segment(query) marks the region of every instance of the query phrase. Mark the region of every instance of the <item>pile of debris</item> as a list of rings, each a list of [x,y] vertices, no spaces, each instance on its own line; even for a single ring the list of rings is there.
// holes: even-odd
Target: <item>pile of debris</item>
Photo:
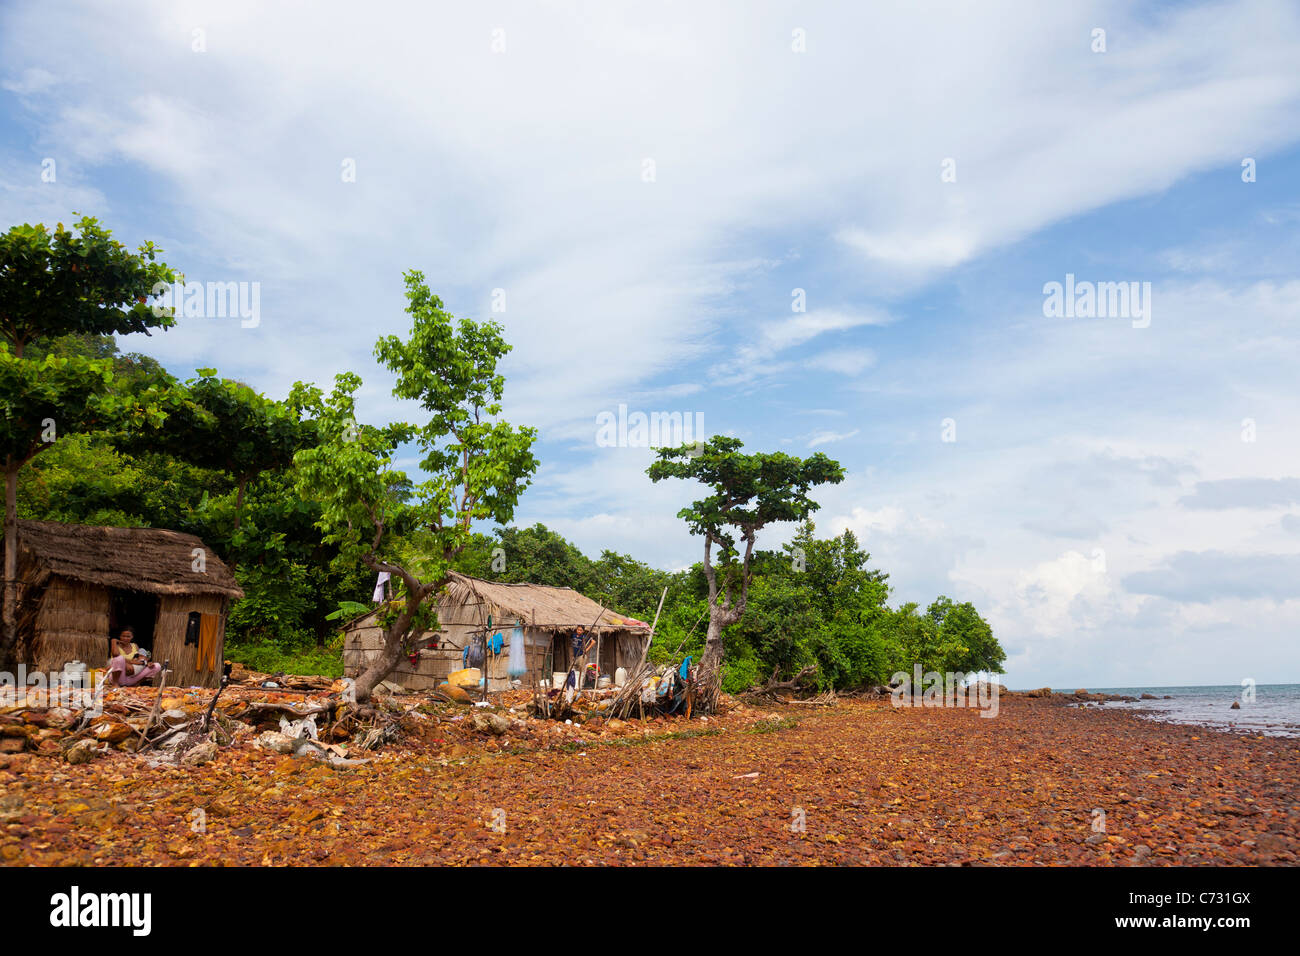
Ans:
[[[449,760],[487,754],[585,746],[612,738],[648,738],[676,734],[687,713],[666,706],[669,696],[621,717],[617,706],[627,687],[556,696],[539,711],[537,695],[521,689],[491,694],[491,701],[453,701],[443,692],[377,694],[363,704],[353,701],[343,680],[307,690],[264,687],[266,674],[246,674],[239,683],[226,683],[220,689],[130,687],[75,692],[4,688],[9,696],[0,698],[0,770],[20,771],[25,760],[44,757],[82,764],[111,753],[131,754],[151,766],[199,766],[216,758],[224,747],[250,747],[276,754],[316,759],[338,768],[368,762],[380,748],[398,746]],[[710,717],[724,727],[777,718],[723,696],[718,710]],[[675,685],[664,673],[648,686]]]
[[[235,685],[225,682],[215,692],[198,688],[144,687],[85,689],[6,688],[8,694],[0,699],[0,762],[23,752],[62,758],[71,763],[83,763],[111,750],[142,754],[151,764],[172,763],[196,766],[212,759],[221,748],[248,739],[256,746],[281,753],[305,754],[347,766],[350,751],[369,751],[398,738],[401,714],[380,703],[368,706],[351,703],[341,682],[332,682],[322,691],[269,690],[254,680]]]

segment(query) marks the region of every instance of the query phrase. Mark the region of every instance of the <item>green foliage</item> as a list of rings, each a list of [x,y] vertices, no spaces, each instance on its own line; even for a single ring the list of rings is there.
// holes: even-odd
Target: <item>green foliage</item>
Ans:
[[[371,610],[370,606],[353,601],[344,600],[340,602],[338,608],[325,616],[325,620],[345,622],[353,618],[364,615]]]
[[[297,385],[290,400],[315,414],[317,444],[297,452],[295,486],[300,495],[320,506],[319,528],[345,558],[393,574],[403,595],[403,606],[385,629],[385,651],[357,682],[360,699],[396,664],[398,652],[430,618],[421,606],[442,587],[457,558],[479,540],[471,526],[483,520],[506,526],[539,463],[532,453],[536,429],[515,427],[499,419],[504,382],[496,367],[509,350],[497,322],[456,321],[426,285],[420,272],[405,273],[411,331],[405,340],[392,335],[378,340],[374,354],[397,376],[394,396],[416,402],[428,416],[422,424],[396,423],[378,429],[357,424],[355,394],[362,382],[354,373],[340,374],[329,397],[312,387]],[[414,483],[392,465],[398,446],[410,442],[418,450],[425,481]],[[402,564],[413,552],[403,537],[420,536],[419,569]]]
[[[24,224],[0,235],[0,454],[6,479],[3,604],[0,613],[0,668],[9,668],[17,644],[17,478],[30,459],[51,447],[59,433],[70,435],[120,426],[157,425],[165,416],[164,395],[151,387],[132,394],[114,388],[114,362],[103,355],[103,342],[88,343],[89,353],[42,351],[39,357],[25,358],[26,348],[39,339],[75,335],[98,337],[170,327],[174,319],[151,308],[147,301],[175,278],[173,271],[155,258],[159,250],[147,242],[134,254],[92,218],[82,217],[73,229]]]
[[[647,472],[654,483],[669,478],[698,481],[711,493],[680,511],[678,516],[686,521],[692,533],[704,537],[702,571],[707,583],[709,627],[698,670],[703,710],[714,709],[717,690],[724,686],[723,664],[726,654],[727,628],[741,622],[749,606],[750,588],[754,571],[754,550],[757,532],[773,522],[803,522],[820,506],[808,495],[813,487],[843,481],[843,467],[820,453],[803,460],[781,453],[742,454],[743,442],[733,437],[718,436],[694,446],[661,449]],[[797,592],[778,594],[774,587],[766,599],[798,618],[790,623],[780,614],[763,618],[768,627],[779,623],[780,634],[764,631],[768,654],[789,657],[789,635],[811,611],[800,602]],[[722,575],[714,564],[713,546],[720,546],[717,557]],[[743,556],[737,548],[737,535],[744,544]],[[729,680],[742,679],[737,670]]]
[[[213,369],[199,369],[199,376],[184,383],[184,401],[169,413],[165,430],[138,436],[155,444],[161,440],[169,453],[198,467],[226,473],[238,484],[243,484],[262,472],[287,469],[292,463],[294,454],[315,438],[313,425],[301,423],[296,409],[289,404],[268,399],[242,383],[217,377]]]
[[[752,533],[774,522],[804,521],[819,505],[808,496],[812,487],[843,481],[843,468],[820,452],[803,460],[781,453],[742,454],[743,441],[728,436],[716,436],[701,445],[658,449],[658,459],[647,471],[654,483],[672,477],[700,482],[713,493],[678,512],[678,516],[687,522],[692,532],[723,544],[726,551],[735,551],[735,538],[731,529],[739,529],[742,539],[752,541]]]
[[[148,241],[133,254],[94,218],[82,217],[71,230],[61,223],[52,231],[42,224],[15,226],[0,236],[0,336],[20,354],[35,339],[71,334],[100,336],[141,332],[173,326],[175,318],[148,305],[148,300],[177,279],[174,271],[156,259],[160,250]]]
[[[286,646],[283,642],[266,639],[254,642],[236,643],[227,643],[225,655],[227,659],[240,662],[250,669],[270,674],[322,675],[336,678],[343,676],[342,649],[343,639],[340,631],[332,641],[323,646],[303,645]]]

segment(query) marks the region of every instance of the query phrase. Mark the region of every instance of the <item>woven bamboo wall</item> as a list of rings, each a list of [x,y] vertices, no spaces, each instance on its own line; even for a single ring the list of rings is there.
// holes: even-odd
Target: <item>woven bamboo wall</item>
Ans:
[[[68,660],[80,660],[93,667],[104,667],[107,661],[111,594],[107,588],[80,584],[57,577],[51,577],[43,593],[35,619],[31,661],[26,663],[31,670],[49,671],[60,670]]]
[[[224,633],[229,600],[219,595],[161,596],[154,638],[153,659],[158,662],[170,661],[172,672],[168,683],[175,686],[216,687],[219,683],[222,669],[224,648]],[[218,615],[220,619],[215,670],[198,671],[197,646],[184,644],[189,612]]]

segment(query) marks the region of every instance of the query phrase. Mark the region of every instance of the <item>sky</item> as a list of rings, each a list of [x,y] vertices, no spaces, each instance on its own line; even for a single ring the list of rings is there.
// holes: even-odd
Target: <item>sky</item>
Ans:
[[[510,343],[504,417],[540,429],[539,472],[516,514],[516,524],[544,523],[595,556],[607,548],[674,570],[703,556],[676,514],[700,489],[644,476],[654,451],[596,441],[601,414],[677,412],[756,451],[823,452],[845,465],[845,482],[819,490],[818,534],[853,530],[892,584],[891,603],[928,603],[939,594],[976,603],[1006,650],[1008,686],[1086,687],[1300,682],[1300,389],[1296,388],[1300,276],[1300,7],[1286,0],[1221,3],[557,3],[7,3],[0,4],[0,223],[55,222],[92,214],[131,246],[152,239],[189,281],[258,283],[258,321],[201,315],[157,336],[119,339],[182,377],[208,365],[278,398],[298,379],[328,387],[339,371],[362,375],[361,417],[376,424],[409,416],[371,355],[376,337],[408,330],[401,273],[418,268],[454,314],[499,320]],[[1132,290],[1135,311],[1102,293],[1103,309],[1052,309],[1051,286]],[[778,548],[792,529],[767,529],[759,545]]]

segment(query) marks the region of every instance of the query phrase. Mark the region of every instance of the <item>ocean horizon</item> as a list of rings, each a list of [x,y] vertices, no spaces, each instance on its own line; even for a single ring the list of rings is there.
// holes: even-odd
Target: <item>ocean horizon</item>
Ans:
[[[1089,692],[1138,697],[1149,694],[1160,699],[1105,703],[1104,707],[1129,709],[1156,721],[1203,726],[1213,729],[1287,737],[1300,737],[1300,683],[1256,684],[1253,688],[1253,701],[1241,685],[1186,685],[1168,686],[1086,687]],[[1234,702],[1240,703],[1239,709],[1231,709]]]

